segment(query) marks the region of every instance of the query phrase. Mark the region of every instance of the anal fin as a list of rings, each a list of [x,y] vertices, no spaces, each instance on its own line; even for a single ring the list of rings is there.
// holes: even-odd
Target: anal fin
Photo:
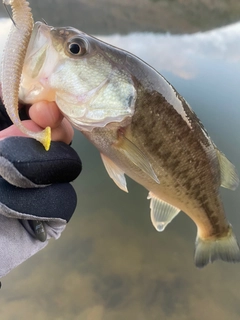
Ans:
[[[234,190],[238,187],[239,183],[239,180],[238,175],[234,166],[226,157],[224,154],[217,149],[216,148],[219,163],[220,167],[221,175],[221,186],[228,189]]]
[[[150,214],[151,220],[153,225],[156,229],[156,230],[160,232],[164,231],[166,227],[181,210],[158,198],[153,194],[149,191],[148,199],[151,199],[150,206],[151,211]]]
[[[110,177],[120,189],[126,192],[128,192],[126,181],[124,174],[124,172],[111,160],[107,157],[101,153],[101,155],[100,153],[104,165]]]

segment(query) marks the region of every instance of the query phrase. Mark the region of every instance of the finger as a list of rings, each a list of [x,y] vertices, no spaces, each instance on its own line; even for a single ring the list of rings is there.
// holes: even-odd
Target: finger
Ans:
[[[46,185],[56,183],[70,182],[77,178],[81,171],[82,165],[79,157],[75,150],[63,142],[58,142],[52,141],[51,146],[48,152],[44,152],[42,146],[36,140],[29,138],[24,138],[14,136],[16,137],[9,137],[0,141],[0,176],[11,184],[12,184],[21,188],[32,188],[37,186],[35,185]]]
[[[29,115],[32,120],[38,125],[43,128],[45,128],[48,126],[52,128],[54,128],[58,127],[63,119],[63,116],[61,112],[55,102],[42,101],[34,104],[30,107],[29,111]]]
[[[74,135],[74,131],[72,126],[71,125],[68,121],[68,120],[64,118],[59,126],[53,129],[52,132],[51,139],[54,141],[62,141],[66,143],[66,144],[70,144],[72,140]]]
[[[0,178],[0,203],[5,206],[6,210],[9,208],[10,210],[9,216],[11,216],[19,219],[21,214],[25,214],[25,218],[31,218],[30,215],[34,216],[41,217],[40,221],[44,218],[61,218],[67,221],[70,219],[76,207],[76,193],[73,187],[68,183],[58,183],[47,186],[43,188],[29,188],[25,189],[21,188],[17,188],[4,180],[5,179]]]

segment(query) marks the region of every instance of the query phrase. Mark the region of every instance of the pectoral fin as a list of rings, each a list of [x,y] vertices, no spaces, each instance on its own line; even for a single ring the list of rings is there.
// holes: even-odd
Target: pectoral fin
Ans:
[[[105,167],[109,175],[113,180],[118,187],[122,190],[126,192],[128,192],[125,176],[124,177],[124,172],[111,160],[109,158],[102,154],[100,154]]]
[[[221,175],[221,186],[229,189],[234,190],[238,187],[239,183],[239,179],[235,168],[233,164],[227,159],[225,155],[218,150],[216,148],[219,163],[220,167]]]
[[[158,183],[160,183],[158,178],[155,173],[148,159],[140,149],[132,142],[124,136],[122,136],[123,141],[122,141],[121,145],[117,146],[118,150],[122,151],[128,158],[128,159],[138,167],[144,172],[149,175],[152,179]]]
[[[150,214],[151,220],[153,225],[156,229],[156,230],[160,232],[163,231],[166,227],[181,210],[156,197],[155,195],[150,192],[149,191],[148,199],[151,199],[150,206],[151,211]]]

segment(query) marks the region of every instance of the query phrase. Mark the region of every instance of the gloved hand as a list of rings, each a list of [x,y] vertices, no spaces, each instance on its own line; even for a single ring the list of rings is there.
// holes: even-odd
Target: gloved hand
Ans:
[[[0,141],[0,251],[0,278],[24,261],[46,246],[50,238],[58,239],[70,219],[75,209],[77,201],[75,191],[69,182],[75,179],[81,172],[81,162],[75,151],[69,146],[62,142],[52,142],[50,150],[46,152],[40,143],[30,138],[20,137],[10,137]],[[0,124],[9,120],[3,113],[0,105]]]

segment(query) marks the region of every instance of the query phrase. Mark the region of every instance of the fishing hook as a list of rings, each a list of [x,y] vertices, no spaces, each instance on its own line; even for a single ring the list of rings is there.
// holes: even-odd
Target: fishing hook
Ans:
[[[41,19],[44,23],[44,24],[48,26],[48,24],[44,18],[41,18]]]
[[[6,12],[7,10],[7,12],[15,27],[16,27],[16,24],[11,14],[8,9],[7,5],[4,3],[2,4],[4,5]]]

